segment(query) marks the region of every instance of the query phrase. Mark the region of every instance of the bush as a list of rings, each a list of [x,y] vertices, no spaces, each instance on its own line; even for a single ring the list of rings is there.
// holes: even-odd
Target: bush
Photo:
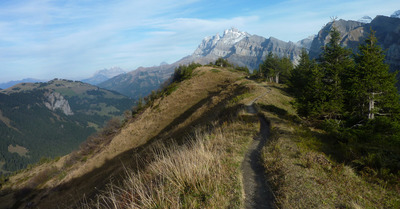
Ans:
[[[117,118],[113,118],[109,120],[103,129],[102,132],[103,135],[110,135],[118,132],[122,124],[121,125],[121,120]]]
[[[197,63],[196,63],[192,63],[188,65],[181,65],[177,68],[175,69],[173,77],[173,81],[171,82],[180,82],[184,80],[189,79],[192,75],[193,70],[202,65]]]
[[[218,58],[215,62],[216,67],[217,66],[224,67],[232,67],[232,63],[231,65],[227,60],[222,58]]]
[[[246,74],[250,74],[250,73],[249,69],[245,66],[244,67],[236,66],[234,69],[237,71],[245,72]]]

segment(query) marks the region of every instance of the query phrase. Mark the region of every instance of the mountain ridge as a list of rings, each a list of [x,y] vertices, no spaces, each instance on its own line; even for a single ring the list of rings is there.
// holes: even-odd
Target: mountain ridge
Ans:
[[[318,56],[321,52],[323,47],[329,40],[329,32],[332,27],[335,26],[341,34],[341,38],[340,43],[356,52],[358,51],[358,47],[365,39],[370,32],[370,29],[374,30],[379,44],[385,50],[387,50],[386,57],[386,61],[390,66],[392,71],[400,69],[400,38],[400,18],[397,18],[378,15],[369,23],[365,23],[349,20],[343,20],[331,21],[322,28],[312,42],[309,53],[311,58],[318,58]]]
[[[145,68],[141,67],[136,70],[115,77],[97,85],[103,88],[119,92],[136,100],[147,95],[153,90],[158,89],[173,73],[175,68],[181,65],[185,65],[193,62],[203,64],[207,64],[215,62],[218,58],[222,58],[226,59],[231,63],[235,65],[248,67],[251,71],[258,68],[263,59],[270,51],[277,54],[281,57],[286,56],[290,58],[293,62],[297,61],[301,52],[301,48],[292,42],[285,42],[275,38],[271,37],[269,39],[259,36],[240,31],[235,28],[231,28],[224,31],[223,35],[208,36],[204,38],[192,54],[185,57],[171,64],[167,64]]]
[[[44,80],[32,78],[23,78],[25,79],[17,80],[9,81],[4,83],[0,83],[0,89],[6,89],[11,87],[17,84],[22,83],[29,83],[44,82]]]

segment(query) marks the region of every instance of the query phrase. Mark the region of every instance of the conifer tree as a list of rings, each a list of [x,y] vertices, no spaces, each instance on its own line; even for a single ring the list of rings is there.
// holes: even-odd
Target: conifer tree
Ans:
[[[324,91],[323,92],[325,100],[322,104],[321,109],[321,116],[331,119],[336,119],[340,118],[343,113],[344,101],[344,91],[343,87],[347,82],[345,81],[347,77],[347,72],[350,71],[353,66],[353,61],[351,58],[351,51],[341,46],[340,45],[340,33],[334,26],[330,32],[330,40],[324,49],[319,60],[321,64],[323,76]]]
[[[293,65],[291,61],[288,57],[279,58],[276,54],[269,52],[265,59],[260,65],[259,70],[263,77],[267,78],[270,82],[275,82],[279,84],[281,76],[283,79],[283,83],[287,81],[291,71],[293,69]]]
[[[271,81],[274,75],[274,70],[277,64],[276,61],[276,56],[271,52],[269,52],[266,57],[264,61],[260,64],[260,71],[261,75]]]
[[[295,98],[300,98],[304,96],[305,86],[307,85],[309,78],[311,75],[310,71],[311,67],[311,61],[307,52],[304,48],[301,53],[299,62],[297,66],[295,67],[291,73],[289,80],[289,88],[293,94]]]
[[[399,109],[399,96],[395,87],[396,81],[395,75],[389,72],[389,68],[388,64],[384,63],[385,57],[384,52],[378,44],[375,36],[375,32],[371,31],[370,36],[366,39],[364,44],[359,46],[359,52],[355,57],[356,65],[355,70],[351,73],[350,78],[352,84],[349,90],[349,94],[351,98],[349,101],[350,112],[352,116],[361,119],[374,119],[375,115],[397,116]]]
[[[324,92],[323,73],[319,64],[314,60],[308,61],[310,62],[305,64],[307,65],[303,65],[304,69],[304,75],[308,77],[304,77],[305,84],[301,91],[300,95],[297,97],[296,102],[298,109],[298,113],[302,116],[310,117],[314,118],[318,118],[321,114],[324,101],[326,100]]]
[[[278,65],[276,70],[275,71],[275,82],[278,83],[287,83],[291,72],[293,69],[293,64],[290,59],[291,58],[284,56],[286,57],[280,58],[278,58]]]

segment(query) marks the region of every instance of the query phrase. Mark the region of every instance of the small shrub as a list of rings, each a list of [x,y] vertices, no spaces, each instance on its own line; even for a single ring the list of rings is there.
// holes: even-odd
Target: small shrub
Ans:
[[[222,58],[221,56],[220,58],[219,58],[215,61],[215,65],[217,66],[224,67],[232,67],[232,63],[231,65],[227,60]]]
[[[58,169],[57,168],[53,166],[54,167],[48,168],[38,173],[37,175],[30,179],[26,186],[28,188],[34,189],[48,181],[48,180],[56,174],[58,173]]]
[[[114,118],[110,119],[102,130],[102,134],[105,135],[110,135],[115,133],[118,132],[122,124],[121,125],[121,120],[117,118]]]
[[[197,63],[196,63],[192,63],[188,65],[182,65],[175,69],[173,77],[173,82],[180,82],[187,79],[191,78],[193,70],[202,65]]]
[[[236,66],[234,69],[237,71],[245,72],[246,74],[250,74],[250,73],[249,69],[245,66],[245,67]]]

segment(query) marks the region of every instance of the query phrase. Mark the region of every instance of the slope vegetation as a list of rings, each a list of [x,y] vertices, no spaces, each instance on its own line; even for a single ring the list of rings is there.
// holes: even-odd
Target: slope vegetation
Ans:
[[[183,81],[158,98],[154,99],[151,105],[141,111],[127,122],[118,130],[106,135],[109,139],[99,142],[94,147],[88,142],[81,147],[81,149],[57,160],[31,168],[11,177],[3,186],[0,201],[4,207],[23,207],[27,204],[43,208],[79,206],[85,198],[89,202],[98,198],[99,191],[104,191],[110,182],[120,185],[124,180],[127,169],[132,169],[128,173],[146,172],[150,165],[161,157],[156,153],[163,152],[170,157],[169,150],[174,150],[173,146],[184,147],[189,150],[197,146],[205,146],[205,149],[216,154],[210,162],[219,161],[221,155],[227,161],[220,165],[212,163],[213,169],[218,170],[225,166],[228,172],[219,177],[221,180],[233,178],[238,190],[231,190],[231,181],[225,182],[225,188],[215,188],[222,198],[226,192],[232,193],[223,205],[242,205],[242,198],[240,176],[240,165],[242,157],[239,153],[243,153],[247,144],[257,131],[257,120],[243,118],[243,122],[229,122],[232,115],[236,115],[242,106],[239,101],[252,96],[249,92],[251,88],[242,73],[220,68],[216,69],[212,67],[200,67],[194,71],[191,79]],[[202,127],[204,141],[210,137],[218,139],[218,134],[226,134],[233,144],[229,147],[221,146],[218,141],[206,142],[194,142],[197,127]],[[198,204],[205,204],[207,199],[213,196],[212,192],[199,197],[194,194],[192,198],[198,199]],[[176,203],[171,202],[171,207],[177,204],[188,205],[195,204],[190,198],[186,200],[178,199]],[[161,151],[153,151],[160,147],[165,146]],[[220,149],[227,150],[220,154]],[[207,180],[212,182],[214,178]],[[186,191],[186,187],[181,191]]]
[[[77,148],[87,137],[103,126],[104,122],[113,117],[121,116],[124,110],[129,108],[134,104],[132,100],[118,93],[96,87],[85,83],[56,79],[51,81],[43,83],[22,83],[1,91],[0,92],[0,162],[5,163],[0,169],[0,173],[7,173],[24,168],[29,164],[35,163],[39,161],[41,157],[52,157],[61,156],[66,154]],[[11,147],[18,147],[26,152],[17,152]]]

